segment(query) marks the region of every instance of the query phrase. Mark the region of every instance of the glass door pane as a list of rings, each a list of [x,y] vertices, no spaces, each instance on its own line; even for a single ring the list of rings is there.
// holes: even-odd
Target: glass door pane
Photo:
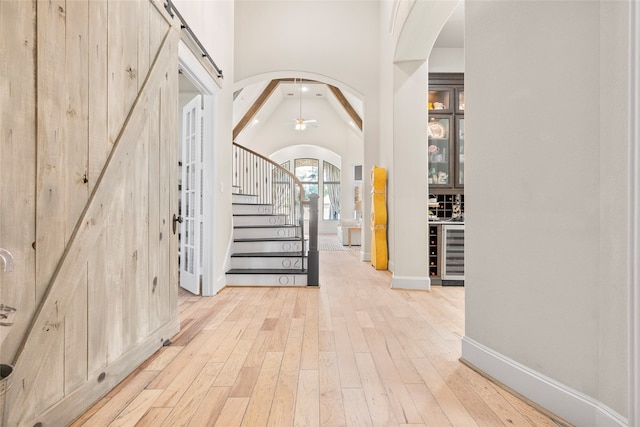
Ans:
[[[433,89],[428,91],[428,110],[432,111],[447,112],[451,111],[453,108],[452,104],[453,102],[452,89]]]
[[[428,182],[432,185],[450,185],[450,172],[450,132],[451,120],[447,118],[431,117],[428,126],[428,143],[429,165],[429,173]]]
[[[458,161],[457,186],[464,186],[464,164],[465,159],[464,154],[464,118],[458,118],[458,124],[457,128],[458,136]]]
[[[465,107],[464,89],[458,89],[457,92],[457,112],[460,113],[464,113]]]

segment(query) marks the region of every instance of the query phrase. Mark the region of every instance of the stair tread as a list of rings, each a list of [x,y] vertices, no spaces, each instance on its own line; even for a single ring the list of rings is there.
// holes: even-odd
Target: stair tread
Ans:
[[[295,225],[289,224],[273,225],[275,224],[265,224],[263,225],[240,225],[234,226],[234,228],[241,229],[266,228],[289,228],[300,227]]]
[[[285,217],[289,215],[286,214],[282,214],[274,213],[270,214],[266,213],[236,213],[232,215],[235,216],[281,216]]]
[[[265,203],[259,203],[241,202],[232,202],[232,205],[252,206],[271,206],[271,204]]]
[[[298,241],[302,240],[298,237],[266,237],[264,238],[244,238],[234,239],[234,242],[265,242],[276,241],[280,242],[289,241]]]
[[[278,257],[297,258],[302,256],[302,252],[255,252],[253,253],[233,253],[230,257]]]
[[[232,195],[245,196],[250,196],[255,197],[259,196],[257,194],[253,194],[243,193],[232,192]]]
[[[246,269],[231,269],[226,272],[226,274],[289,274],[287,275],[296,274],[301,274],[306,275],[308,270],[304,269]]]

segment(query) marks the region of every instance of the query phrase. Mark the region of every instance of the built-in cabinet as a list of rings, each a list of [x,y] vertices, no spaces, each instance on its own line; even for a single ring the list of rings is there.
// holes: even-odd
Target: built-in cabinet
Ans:
[[[463,74],[455,74],[432,74],[429,81],[428,100],[428,154],[429,162],[428,181],[431,189],[464,188],[464,78]]]
[[[431,285],[443,285],[464,286],[464,224],[460,223],[441,223],[431,222],[429,225],[429,273]]]
[[[429,252],[428,263],[431,285],[464,285],[464,192],[465,170],[464,112],[465,108],[464,87],[464,75],[460,73],[432,73],[429,78],[428,101],[428,170],[429,196]]]

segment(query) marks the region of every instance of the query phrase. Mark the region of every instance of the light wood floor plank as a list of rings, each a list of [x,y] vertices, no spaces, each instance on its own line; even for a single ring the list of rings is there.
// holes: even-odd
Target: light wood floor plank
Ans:
[[[231,397],[227,399],[217,420],[213,427],[235,427],[240,426],[249,402],[249,398],[237,398]]]
[[[315,427],[319,426],[319,392],[318,394],[319,385],[318,370],[301,370],[299,375],[298,390],[295,409],[294,427]]]
[[[244,367],[257,367],[261,366],[270,344],[271,338],[273,334],[273,330],[260,330],[253,341],[252,346],[248,353],[244,363]]]
[[[407,387],[412,399],[424,422],[429,427],[444,427],[451,426],[451,423],[442,410],[438,402],[424,384],[408,384]]]
[[[135,425],[135,427],[156,427],[162,424],[169,415],[173,408],[150,408],[144,415]]]
[[[307,293],[306,311],[304,318],[304,328],[303,343],[300,366],[300,370],[318,370],[319,335],[318,294],[316,290]]]
[[[267,425],[273,427],[288,426],[292,425],[294,418],[296,403],[296,398],[298,391],[298,380],[299,376],[303,341],[302,333],[291,333],[288,338],[279,373]],[[305,324],[299,323],[300,326],[290,328],[293,332]]]
[[[180,290],[178,308],[181,318],[181,330],[172,340],[172,344],[159,350],[75,422],[72,427],[113,425],[228,427],[359,426],[514,426],[557,427],[552,420],[520,399],[489,381],[459,361],[464,324],[464,287],[433,287],[431,292],[390,289],[391,273],[373,269],[369,264],[360,262],[358,251],[321,252],[321,286],[317,288],[226,288],[214,297],[200,298]]]
[[[370,353],[356,353],[356,359],[368,407],[372,420],[375,420],[375,424],[389,426],[397,426],[398,422],[393,413],[393,410],[388,399],[385,387],[377,372],[376,365]]]
[[[196,412],[192,417],[189,423],[189,427],[209,427],[215,424],[226,402],[229,395],[229,387],[211,387]]]
[[[325,427],[334,427],[346,425],[344,405],[342,397],[338,367],[337,356],[335,352],[320,352],[319,357],[319,389],[320,424]]]
[[[150,372],[142,371],[126,378],[118,387],[118,392],[114,395],[82,425],[87,426],[100,425],[105,426],[112,422],[123,410],[129,403],[137,397],[157,374],[157,372]]]
[[[267,423],[276,385],[275,379],[278,377],[283,356],[283,353],[277,352],[270,352],[266,354],[265,360],[253,390],[242,424],[245,427],[256,427],[265,426]]]
[[[343,388],[343,399],[345,411],[346,426],[351,427],[372,427],[373,425],[366,400],[364,392],[361,388]]]
[[[344,317],[335,317],[333,323],[335,328],[334,335],[341,385],[344,388],[361,388],[361,383],[353,350],[346,325]]]
[[[405,384],[394,363],[390,353],[389,346],[383,334],[375,329],[365,329],[365,335],[379,374],[385,387],[390,404],[395,414],[398,423],[421,423],[422,419],[411,399]]]
[[[461,425],[468,426],[478,426],[475,420],[445,381],[426,358],[421,359],[412,359],[418,371],[422,376],[427,387],[436,400],[451,423],[455,426]]]
[[[233,386],[251,348],[253,344],[253,341],[248,339],[241,339],[238,343],[228,358],[222,370],[214,381],[214,386]]]
[[[166,347],[162,347],[157,353],[154,358],[150,363],[145,366],[144,370],[155,371],[161,371],[166,368],[169,363],[182,351],[184,347],[180,346],[170,346]]]
[[[142,390],[131,402],[130,404],[126,406],[114,421],[109,424],[109,427],[122,427],[134,425],[141,419],[150,407],[153,402],[157,399],[162,392],[161,390]]]
[[[208,362],[197,376],[191,385],[186,391],[177,403],[168,417],[162,425],[168,427],[187,426],[191,418],[204,401],[206,395],[212,384],[217,378],[223,369],[223,363]]]

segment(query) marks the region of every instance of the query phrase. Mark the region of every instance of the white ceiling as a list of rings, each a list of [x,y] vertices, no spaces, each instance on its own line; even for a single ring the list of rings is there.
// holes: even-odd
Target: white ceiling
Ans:
[[[295,121],[300,115],[300,98],[302,102],[302,118],[318,120],[316,126],[322,126],[322,121],[317,119],[330,113],[338,115],[344,124],[358,134],[363,134],[353,123],[351,118],[325,84],[314,82],[304,81],[295,83],[281,82],[252,120],[245,128],[241,134],[244,139],[251,139],[252,135],[257,133],[262,125],[270,118],[277,109],[285,108],[289,111],[284,112],[291,121],[291,127],[295,126]],[[464,1],[461,1],[441,31],[435,43],[434,48],[464,48]],[[244,87],[234,99],[233,108],[233,122],[234,128],[268,85],[268,80]],[[343,90],[344,95],[360,117],[364,119],[363,113],[363,103],[358,97]]]
[[[439,34],[434,45],[434,48],[464,48],[464,1],[461,1]]]
[[[345,125],[349,127],[355,132],[362,133],[353,123],[350,117],[325,83],[304,81],[300,82],[281,82],[254,117],[242,133],[243,139],[247,138],[247,133],[255,134],[263,124],[267,122],[277,109],[287,109],[283,114],[290,118],[290,127],[294,127],[296,118],[302,118],[306,120],[318,120],[313,126],[323,126],[320,117],[324,117],[328,114],[337,115]],[[260,82],[246,87],[239,93],[234,101],[234,108],[233,123],[235,127],[247,111],[264,90],[269,82]],[[361,118],[363,114],[363,106],[362,101],[352,94],[342,91],[345,97]]]

